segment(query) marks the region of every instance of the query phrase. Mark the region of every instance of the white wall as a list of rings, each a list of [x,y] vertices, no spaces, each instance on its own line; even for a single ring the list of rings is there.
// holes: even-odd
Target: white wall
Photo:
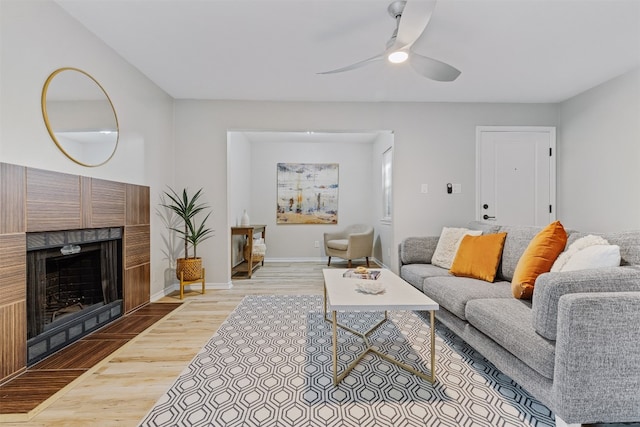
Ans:
[[[176,142],[189,156],[176,157],[176,186],[202,186],[214,207],[213,227],[217,230],[214,238],[204,242],[199,250],[203,257],[211,282],[229,283],[229,228],[236,220],[227,216],[227,130],[232,129],[255,129],[279,131],[297,131],[311,129],[318,131],[351,131],[359,129],[387,129],[394,131],[394,202],[393,253],[400,239],[412,235],[438,234],[444,225],[464,225],[475,217],[475,126],[480,125],[557,125],[557,106],[550,104],[469,104],[425,103],[316,103],[280,102],[202,101],[177,100],[175,106]],[[446,182],[462,183],[462,194],[446,194]],[[420,183],[429,183],[429,194],[420,194]],[[255,212],[255,200],[252,200],[252,222],[262,219]],[[397,260],[392,252],[392,265]],[[262,177],[253,175],[253,181]]]
[[[228,133],[227,140],[228,144],[227,148],[228,164],[228,189],[227,193],[228,215],[231,226],[239,226],[243,215],[246,209],[248,215],[251,211],[251,199],[252,189],[251,185],[252,165],[251,143],[243,133],[233,131]],[[235,266],[243,257],[242,252],[244,243],[244,239],[240,236],[235,236],[232,248],[231,257],[231,264]],[[250,216],[250,223],[256,224]]]
[[[609,81],[560,104],[560,121],[558,151],[558,217],[567,227],[588,231],[613,231],[633,229],[640,229],[640,70],[636,69]]]
[[[257,142],[252,144],[251,206],[250,217],[253,223],[267,224],[267,258],[280,258],[288,259],[297,258],[319,260],[325,255],[323,247],[323,233],[337,231],[351,224],[360,223],[370,224],[370,215],[373,205],[370,195],[370,185],[372,173],[372,143],[308,142],[289,142],[277,143]],[[276,224],[277,196],[277,163],[337,163],[339,178],[338,224]],[[314,248],[315,240],[319,242],[320,248]]]
[[[252,145],[242,132],[235,132],[233,131],[228,133],[228,149],[227,147],[229,178],[228,188],[229,216],[232,225],[239,225],[244,211],[252,212],[251,205],[252,193],[251,182],[253,157],[252,159]]]
[[[159,192],[173,180],[173,100],[165,93],[72,18],[51,0],[1,0],[0,5],[0,49],[2,57],[0,68],[0,161],[37,168],[150,186],[152,207],[151,228],[151,263],[152,295],[164,288],[164,270],[168,263],[164,258],[158,231],[162,226],[155,212]],[[73,162],[59,151],[47,132],[42,115],[40,99],[44,83],[51,72],[62,67],[74,67],[82,69],[99,81],[111,98],[118,116],[120,131],[120,141],[114,157],[105,165],[93,168],[83,167]]]

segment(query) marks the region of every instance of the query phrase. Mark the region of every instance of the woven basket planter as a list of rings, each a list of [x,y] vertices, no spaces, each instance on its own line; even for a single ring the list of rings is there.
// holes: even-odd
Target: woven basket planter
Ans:
[[[176,266],[176,275],[179,281],[181,276],[181,271],[183,274],[183,281],[192,281],[200,279],[202,274],[202,260],[199,256],[198,258],[178,258]]]

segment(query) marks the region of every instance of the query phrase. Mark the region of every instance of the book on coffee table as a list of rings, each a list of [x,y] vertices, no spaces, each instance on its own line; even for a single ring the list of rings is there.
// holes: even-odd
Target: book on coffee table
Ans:
[[[359,273],[354,269],[349,269],[343,273],[343,277],[346,278],[364,279],[369,280],[377,280],[380,275],[380,270],[369,270],[365,273]]]

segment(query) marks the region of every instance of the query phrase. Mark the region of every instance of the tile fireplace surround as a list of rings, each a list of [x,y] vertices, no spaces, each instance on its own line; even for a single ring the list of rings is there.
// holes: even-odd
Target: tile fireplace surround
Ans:
[[[36,169],[22,166],[0,163],[0,337],[0,384],[25,371],[27,363],[27,236],[33,233],[73,230],[86,230],[119,227],[122,231],[121,267],[123,311],[125,315],[137,308],[148,303],[150,296],[150,214],[149,187]]]

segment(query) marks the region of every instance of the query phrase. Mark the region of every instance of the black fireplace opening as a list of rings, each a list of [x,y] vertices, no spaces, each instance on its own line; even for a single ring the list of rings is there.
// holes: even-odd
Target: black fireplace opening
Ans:
[[[107,229],[107,233],[66,232],[65,237],[49,238],[43,239],[42,233],[38,233],[32,241],[37,237],[48,244],[32,244],[27,253],[27,365],[30,366],[114,320],[123,314],[122,278],[122,242],[120,229]],[[56,243],[61,240],[61,246]]]

